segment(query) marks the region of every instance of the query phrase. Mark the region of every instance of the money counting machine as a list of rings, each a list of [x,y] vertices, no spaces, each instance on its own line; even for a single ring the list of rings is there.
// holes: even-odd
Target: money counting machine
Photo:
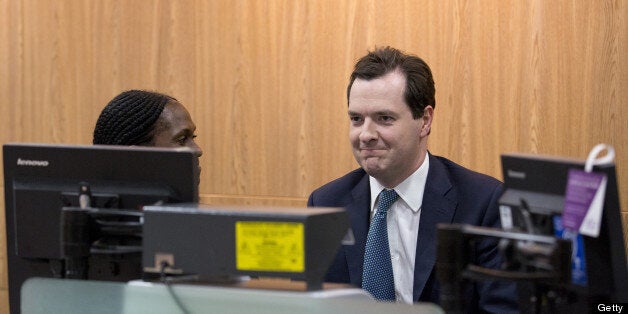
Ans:
[[[342,208],[286,208],[264,207],[215,207],[199,204],[175,204],[164,206],[145,206],[144,211],[143,242],[143,270],[145,274],[176,276],[194,275],[204,282],[236,281],[241,278],[279,277],[305,282],[308,291],[321,289],[325,274],[348,230],[348,217]]]

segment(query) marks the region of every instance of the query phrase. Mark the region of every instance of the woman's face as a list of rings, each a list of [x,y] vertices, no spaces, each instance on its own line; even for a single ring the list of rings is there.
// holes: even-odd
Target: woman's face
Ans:
[[[195,136],[196,127],[189,113],[183,105],[176,101],[170,101],[165,106],[159,118],[155,124],[153,135],[152,145],[158,147],[188,147],[195,151],[199,158],[203,153],[202,150],[195,141]]]

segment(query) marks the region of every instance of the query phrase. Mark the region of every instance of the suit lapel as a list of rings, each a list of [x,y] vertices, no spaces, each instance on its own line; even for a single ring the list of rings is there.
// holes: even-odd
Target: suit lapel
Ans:
[[[416,252],[413,296],[415,301],[419,298],[434,267],[436,258],[436,232],[438,223],[451,223],[457,206],[457,194],[451,183],[447,169],[440,161],[429,154],[430,162],[422,205]],[[362,281],[363,261],[369,224],[370,192],[368,176],[365,172],[363,177],[351,192],[352,201],[345,206],[350,220],[355,241],[354,245],[343,245],[350,275],[351,283],[360,286]]]
[[[352,189],[352,202],[346,206],[356,244],[344,246],[345,254],[347,261],[350,274],[351,282],[356,285],[361,286],[362,281],[363,263],[364,255],[369,223],[370,195],[369,178],[366,172],[363,177],[357,185]]]
[[[416,252],[414,281],[413,298],[416,301],[422,293],[428,279],[434,267],[436,258],[436,247],[437,241],[436,237],[437,223],[452,223],[457,203],[457,194],[449,179],[449,174],[445,166],[437,159],[430,154],[430,164],[423,198]]]

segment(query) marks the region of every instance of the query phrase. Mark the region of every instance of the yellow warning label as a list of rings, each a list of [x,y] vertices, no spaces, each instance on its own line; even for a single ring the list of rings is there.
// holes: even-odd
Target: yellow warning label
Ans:
[[[302,223],[280,222],[248,221],[237,221],[236,226],[236,269],[244,271],[298,272],[304,272],[304,227]]]

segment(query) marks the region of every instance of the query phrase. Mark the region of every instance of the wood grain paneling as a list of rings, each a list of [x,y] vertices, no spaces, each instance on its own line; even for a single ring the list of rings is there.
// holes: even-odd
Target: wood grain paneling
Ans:
[[[92,128],[102,107],[120,91],[133,88],[156,90],[172,94],[189,108],[198,127],[199,143],[204,148],[201,200],[214,204],[276,205],[303,206],[310,190],[356,167],[347,140],[346,82],[355,60],[376,46],[391,45],[423,57],[432,67],[436,83],[436,108],[430,150],[474,169],[501,178],[499,153],[516,151],[584,158],[595,144],[603,142],[615,146],[623,209],[628,209],[628,110],[625,102],[628,97],[628,2],[616,0],[594,1],[525,1],[331,0],[305,1],[253,0],[181,1],[65,0],[0,0],[0,141],[90,144]]]
[[[229,205],[262,206],[296,207],[305,207],[307,204],[307,198],[277,197],[252,196],[232,195],[213,195],[203,194],[200,198],[200,203],[212,206],[215,205]]]

